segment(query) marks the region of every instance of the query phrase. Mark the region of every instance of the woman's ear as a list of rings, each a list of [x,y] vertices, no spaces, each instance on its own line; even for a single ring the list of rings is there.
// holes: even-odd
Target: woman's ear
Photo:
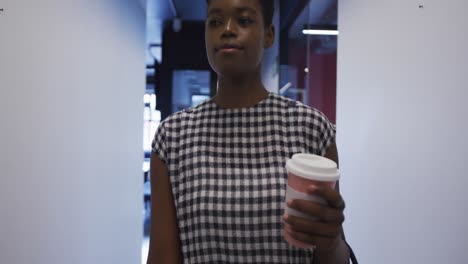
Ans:
[[[275,37],[275,29],[273,25],[274,24],[270,24],[265,30],[265,38],[264,48],[269,48],[273,45]]]

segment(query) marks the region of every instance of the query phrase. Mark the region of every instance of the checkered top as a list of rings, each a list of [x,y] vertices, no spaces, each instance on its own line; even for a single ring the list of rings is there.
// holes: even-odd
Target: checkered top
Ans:
[[[174,114],[161,123],[157,130],[153,144],[153,150],[168,168],[177,216],[184,263],[312,263],[313,251],[291,247],[283,238],[283,225],[282,216],[284,207],[287,178],[284,162],[294,154],[301,152],[317,154],[323,156],[335,137],[335,128],[322,113],[299,102],[272,93],[253,107],[237,109],[227,109],[219,107],[211,99],[197,106]]]

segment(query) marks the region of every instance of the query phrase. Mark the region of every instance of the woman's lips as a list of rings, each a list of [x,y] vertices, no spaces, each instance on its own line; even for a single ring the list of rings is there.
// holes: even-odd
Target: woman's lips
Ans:
[[[227,54],[235,53],[240,51],[242,49],[236,48],[223,48],[219,49],[219,52]]]
[[[218,46],[215,50],[216,52],[227,53],[227,54],[231,53],[235,53],[241,51],[243,49],[240,45],[234,44],[225,44]]]

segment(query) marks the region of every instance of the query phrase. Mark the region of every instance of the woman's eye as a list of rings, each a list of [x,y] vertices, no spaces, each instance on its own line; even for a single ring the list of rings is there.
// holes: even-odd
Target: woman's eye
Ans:
[[[249,25],[253,23],[253,20],[249,18],[240,18],[239,20],[239,24],[242,25]]]
[[[208,23],[210,27],[216,27],[220,25],[221,25],[221,21],[216,19],[211,19],[213,20],[209,20]]]

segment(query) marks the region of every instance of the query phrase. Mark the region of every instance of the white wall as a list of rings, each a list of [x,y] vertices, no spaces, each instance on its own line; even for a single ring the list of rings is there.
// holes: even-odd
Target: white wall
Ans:
[[[0,14],[0,248],[0,263],[35,264],[68,263],[72,264],[139,263],[141,255],[142,225],[142,99],[145,83],[145,16],[137,1],[53,0],[1,0],[0,5],[5,11]]]
[[[464,264],[468,258],[468,214],[467,210],[468,162],[468,110],[466,103],[468,92],[466,81],[468,74],[468,18],[466,14],[468,2],[463,0],[428,1],[389,0],[385,1],[365,0],[340,0],[339,11],[338,86],[337,119],[343,194],[347,200],[345,231],[361,262],[385,264],[396,263],[413,263],[436,264],[441,263]]]

